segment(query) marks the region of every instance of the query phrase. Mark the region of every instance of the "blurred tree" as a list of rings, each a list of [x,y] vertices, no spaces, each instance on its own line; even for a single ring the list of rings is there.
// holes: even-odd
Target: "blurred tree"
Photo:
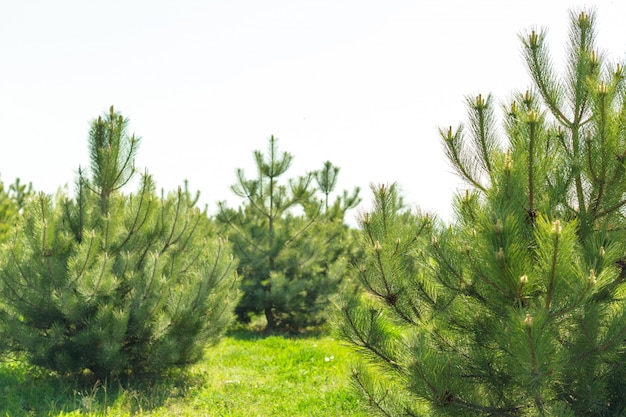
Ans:
[[[358,188],[351,195],[346,192],[324,211],[322,202],[315,198],[316,188],[311,183],[317,172],[280,182],[291,165],[293,156],[287,152],[279,153],[277,139],[272,136],[269,140],[268,154],[264,154],[258,150],[253,153],[257,169],[257,179],[247,179],[242,169],[237,170],[237,184],[232,187],[235,194],[244,199],[244,204],[237,210],[228,208],[225,203],[220,203],[218,219],[227,229],[236,255],[239,260],[239,272],[242,277],[242,298],[236,310],[241,321],[248,322],[252,314],[262,314],[267,318],[267,331],[296,331],[323,323],[326,319],[329,300],[339,289],[354,247],[350,238],[350,230],[344,223],[345,212],[359,204]],[[336,179],[323,182],[326,201],[334,188]],[[325,167],[327,177],[336,176],[339,169],[326,162]]]
[[[18,177],[15,182],[9,186],[8,191],[5,187],[5,184],[0,181],[0,241],[2,241],[9,235],[17,220],[17,217],[23,208],[26,200],[33,193],[32,188],[32,184],[29,183],[28,185],[22,184]]]

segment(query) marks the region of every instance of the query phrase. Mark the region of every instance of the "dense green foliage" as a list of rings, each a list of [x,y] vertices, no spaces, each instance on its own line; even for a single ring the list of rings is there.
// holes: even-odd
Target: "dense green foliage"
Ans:
[[[292,156],[286,152],[279,154],[276,138],[270,137],[267,156],[260,151],[253,152],[257,168],[257,179],[247,179],[241,169],[237,171],[237,183],[232,190],[245,201],[237,211],[229,208],[222,202],[218,219],[227,229],[236,255],[239,260],[239,272],[242,277],[242,298],[237,308],[238,317],[244,322],[254,315],[265,315],[268,330],[295,331],[323,323],[326,319],[330,297],[336,294],[345,281],[344,276],[349,263],[356,255],[350,229],[344,224],[345,213],[359,202],[357,188],[351,196],[345,192],[332,204],[328,204],[328,196],[334,189],[339,168],[327,162],[321,171],[282,181],[291,164]],[[318,190],[314,185],[315,181],[325,198],[321,200],[316,197]]]
[[[14,416],[31,415],[56,417],[69,416],[77,417],[116,416],[221,416],[241,417],[258,416],[286,417],[301,416],[365,417],[369,414],[351,389],[347,377],[354,354],[341,343],[328,337],[288,339],[280,337],[258,338],[258,333],[237,331],[225,337],[218,344],[207,351],[203,360],[184,370],[173,370],[160,380],[136,379],[128,383],[105,381],[73,381],[56,377],[19,361],[0,363],[0,415]]]
[[[545,32],[530,31],[522,36],[524,56],[535,87],[515,95],[512,103],[504,108],[504,129],[498,129],[493,101],[480,95],[468,99],[469,121],[466,128],[441,130],[444,148],[452,166],[469,187],[455,202],[456,218],[449,227],[426,215],[408,213],[402,206],[395,186],[374,189],[374,209],[360,219],[361,239],[367,258],[356,271],[369,295],[343,306],[341,332],[363,355],[363,366],[352,375],[354,383],[380,415],[469,416],[614,416],[626,414],[626,307],[624,278],[626,274],[625,198],[626,180],[626,88],[622,65],[609,65],[595,45],[594,13],[572,13],[568,58],[563,76],[555,73],[545,41]]]
[[[25,185],[18,179],[7,188],[6,188],[4,183],[0,182],[0,241],[1,241],[8,237],[16,222],[19,214],[23,208],[27,198],[33,194],[32,188],[32,184]]]
[[[88,178],[80,171],[73,200],[60,195],[56,200],[44,194],[35,195],[27,201],[16,227],[0,250],[2,336],[15,351],[23,352],[30,363],[63,373],[79,373],[87,370],[100,378],[123,373],[161,372],[173,366],[193,363],[201,358],[206,345],[217,342],[230,323],[234,306],[238,299],[235,264],[228,245],[219,239],[206,214],[195,207],[195,199],[184,189],[159,197],[149,174],[142,175],[137,194],[124,195],[120,190],[134,175],[133,160],[139,140],[126,134],[127,120],[111,108],[110,113],[93,121],[89,138],[92,176]]]

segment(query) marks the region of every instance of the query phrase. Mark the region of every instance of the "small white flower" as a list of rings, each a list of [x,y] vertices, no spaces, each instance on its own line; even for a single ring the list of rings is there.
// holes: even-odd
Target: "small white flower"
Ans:
[[[334,356],[332,355],[328,357],[325,357],[325,362],[329,362],[334,359]]]

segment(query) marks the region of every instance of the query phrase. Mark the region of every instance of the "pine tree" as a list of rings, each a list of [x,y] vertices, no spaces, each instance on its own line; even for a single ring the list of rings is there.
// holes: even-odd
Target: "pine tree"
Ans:
[[[312,173],[282,181],[291,165],[293,156],[287,152],[279,153],[276,137],[269,138],[268,154],[256,150],[254,154],[257,170],[257,179],[247,179],[243,170],[237,170],[237,184],[231,187],[235,194],[244,199],[244,204],[237,211],[221,203],[218,219],[227,229],[239,262],[239,272],[242,277],[242,298],[236,310],[241,321],[247,322],[255,315],[264,315],[267,322],[266,331],[299,331],[322,323],[326,320],[330,297],[336,293],[343,281],[343,275],[353,254],[349,231],[344,222],[345,212],[359,203],[358,188],[351,195],[346,192],[331,205],[326,206],[315,197],[316,189],[313,185],[313,178],[323,183],[326,204],[330,193],[334,190],[336,180],[329,180],[340,171],[329,162],[325,164],[326,174]]]
[[[441,129],[445,152],[453,167],[470,187],[455,198],[456,219],[448,226],[431,216],[406,212],[394,186],[374,188],[374,208],[360,219],[362,244],[368,255],[356,270],[368,295],[344,305],[340,331],[362,353],[363,363],[354,369],[353,382],[381,415],[466,416],[605,416],[626,414],[626,302],[624,298],[626,270],[625,201],[626,173],[626,92],[622,64],[610,65],[595,46],[595,13],[584,11],[572,14],[567,64],[564,74],[559,77],[551,62],[544,31],[531,30],[521,36],[525,60],[535,86],[517,95],[504,110],[504,138],[499,133],[492,97],[468,97],[469,122],[467,127]]]
[[[132,178],[134,171],[133,160],[139,144],[139,139],[126,133],[128,120],[111,108],[110,112],[92,123],[89,138],[91,179],[80,169],[73,200],[59,194],[56,199],[40,193],[27,201],[22,217],[7,243],[0,248],[3,334],[13,349],[23,352],[31,363],[65,374],[89,370],[101,379],[112,375],[161,372],[172,367],[192,363],[200,359],[206,346],[217,341],[231,321],[232,311],[238,299],[235,267],[228,244],[218,238],[214,227],[204,212],[195,207],[197,198],[184,189],[161,196],[156,195],[154,182],[148,174],[142,175],[137,194],[124,195],[120,189]]]

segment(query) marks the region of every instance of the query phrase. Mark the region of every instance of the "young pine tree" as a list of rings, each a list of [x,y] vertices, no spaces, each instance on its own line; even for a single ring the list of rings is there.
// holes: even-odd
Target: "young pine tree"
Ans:
[[[79,171],[74,199],[52,198],[41,193],[27,201],[22,218],[1,250],[2,327],[3,335],[13,349],[23,352],[31,363],[63,373],[74,373],[89,370],[101,378],[125,373],[160,372],[174,366],[189,364],[201,358],[206,345],[216,342],[231,321],[232,311],[237,301],[237,282],[230,247],[218,238],[206,214],[195,207],[195,200],[185,188],[161,197],[156,195],[152,177],[143,174],[137,194],[125,195],[119,190],[133,177],[133,160],[139,141],[126,133],[128,121],[111,108],[110,112],[92,123],[89,139],[91,162],[91,179]]]
[[[401,207],[394,186],[375,189],[375,208],[359,221],[367,260],[356,271],[369,295],[359,302],[347,303],[343,309],[342,334],[363,354],[364,364],[352,374],[355,385],[381,415],[450,416],[626,416],[626,249],[625,220],[626,194],[626,91],[622,64],[609,64],[595,45],[594,13],[572,13],[567,65],[563,77],[555,73],[545,41],[545,32],[530,31],[522,36],[524,56],[535,86],[516,96],[505,109],[504,138],[498,134],[493,100],[480,96],[468,98],[469,127],[441,130],[445,151],[457,173],[466,180],[470,188],[455,199],[456,220],[446,228],[427,216],[407,214]]]
[[[268,154],[254,151],[254,156],[257,167],[257,179],[247,179],[241,168],[237,172],[237,184],[232,187],[233,191],[245,201],[237,211],[221,203],[218,219],[229,231],[229,238],[233,243],[233,250],[239,261],[239,272],[242,277],[242,298],[236,310],[241,321],[246,322],[254,315],[264,315],[267,322],[266,331],[299,331],[322,323],[326,320],[330,297],[336,293],[341,285],[354,248],[348,227],[344,223],[345,212],[359,203],[358,189],[351,195],[345,193],[330,206],[315,198],[316,189],[313,185],[314,173],[282,181],[292,162],[292,155],[278,150],[277,139],[272,136],[269,140]],[[329,171],[315,178],[324,190],[326,203],[329,195],[333,190],[336,180],[329,180],[338,173],[338,169],[327,162],[324,169]]]

